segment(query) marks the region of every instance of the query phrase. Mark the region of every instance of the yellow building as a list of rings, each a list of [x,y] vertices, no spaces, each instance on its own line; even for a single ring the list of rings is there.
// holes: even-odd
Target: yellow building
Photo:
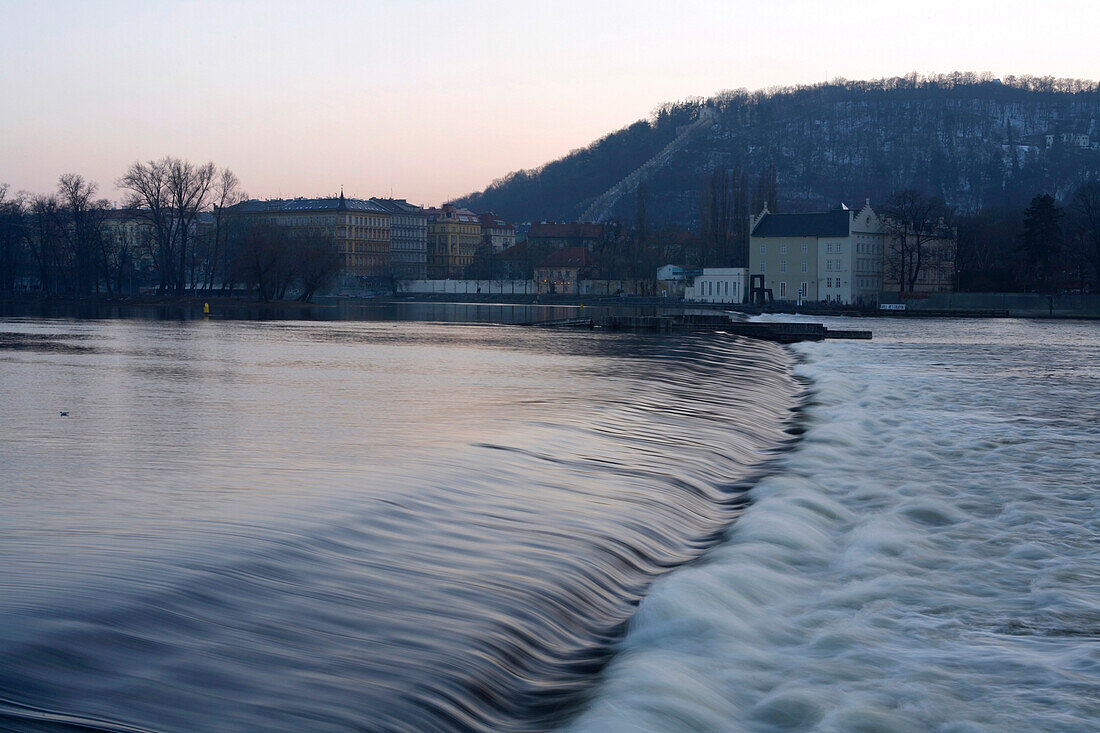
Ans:
[[[371,201],[360,199],[346,199],[342,193],[339,197],[281,200],[248,200],[227,209],[227,213],[290,229],[304,236],[321,236],[331,240],[343,263],[343,274],[361,278],[387,277],[391,274],[391,251],[390,247],[391,215],[386,209]]]
[[[441,209],[428,209],[428,241],[427,245],[428,279],[460,278],[463,274],[463,270],[473,262],[475,251],[481,243],[481,226],[479,216],[468,210],[445,204]]]

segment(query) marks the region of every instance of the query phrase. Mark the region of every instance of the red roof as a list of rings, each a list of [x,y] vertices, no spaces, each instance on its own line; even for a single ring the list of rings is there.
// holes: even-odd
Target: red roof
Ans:
[[[480,222],[483,227],[494,228],[514,229],[513,225],[507,221],[491,212],[487,212],[479,215]]]
[[[553,253],[539,264],[540,268],[576,268],[593,267],[598,263],[595,257],[583,247],[573,246],[564,248]]]
[[[602,236],[603,228],[602,224],[572,222],[570,223],[532,223],[528,233],[528,237],[598,239]]]

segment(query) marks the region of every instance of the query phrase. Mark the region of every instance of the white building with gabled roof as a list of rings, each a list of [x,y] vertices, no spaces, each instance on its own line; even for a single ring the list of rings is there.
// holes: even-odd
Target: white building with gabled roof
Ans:
[[[867,201],[857,212],[842,204],[827,212],[791,214],[774,214],[765,207],[758,215],[750,216],[749,273],[764,275],[765,287],[771,289],[776,301],[795,301],[799,299],[811,301],[871,305],[877,302],[882,288],[883,266],[883,221]]]

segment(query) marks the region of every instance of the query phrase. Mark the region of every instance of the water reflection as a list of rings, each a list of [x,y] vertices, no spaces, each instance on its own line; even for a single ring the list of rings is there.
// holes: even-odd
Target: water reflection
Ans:
[[[741,510],[741,487],[783,444],[797,393],[786,352],[771,344],[709,338],[661,338],[424,323],[303,323],[8,320],[0,323],[1,340],[86,346],[85,350],[0,349],[0,553],[6,559],[0,570],[0,698],[45,710],[161,730],[530,730],[547,728],[576,707],[636,603],[654,577],[700,554]],[[23,726],[28,714],[8,704],[0,720]]]

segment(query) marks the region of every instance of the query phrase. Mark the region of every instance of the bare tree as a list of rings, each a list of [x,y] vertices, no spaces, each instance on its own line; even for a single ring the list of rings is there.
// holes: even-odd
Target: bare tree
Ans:
[[[298,280],[302,290],[297,300],[311,303],[315,294],[331,285],[341,270],[341,259],[331,238],[318,236],[297,238],[293,243]],[[393,281],[391,277],[391,289]]]
[[[59,177],[57,193],[66,221],[63,231],[67,245],[76,290],[81,293],[98,292],[101,273],[107,282],[107,288],[110,293],[109,273],[105,272],[107,260],[102,229],[102,214],[109,205],[106,200],[94,198],[98,186],[94,182],[88,181],[78,174],[65,174]]]
[[[164,161],[135,162],[117,182],[118,187],[128,192],[126,203],[135,217],[147,221],[155,234],[146,244],[149,249],[147,253],[153,260],[159,282],[159,290],[163,293],[169,289],[173,280],[173,267],[175,260],[172,249],[174,244],[171,199],[168,183],[168,170]]]
[[[0,291],[14,290],[17,274],[23,264],[27,234],[25,197],[22,193],[9,197],[9,185],[0,183]]]
[[[932,268],[942,267],[945,254],[942,242],[952,236],[946,224],[947,208],[942,199],[926,196],[914,188],[893,193],[883,208],[887,238],[884,266],[886,278],[897,280],[902,291],[913,292],[920,276]]]
[[[210,247],[206,263],[205,290],[212,291],[217,272],[221,270],[224,289],[231,287],[231,254],[229,250],[230,237],[229,231],[233,223],[233,218],[224,212],[227,208],[247,199],[247,195],[241,190],[239,179],[230,169],[222,169],[214,186],[213,201],[213,229],[210,240]]]
[[[67,263],[65,257],[64,227],[61,207],[56,195],[35,195],[30,201],[29,210],[28,242],[32,260],[38,272],[39,284],[42,290],[47,293],[68,290]]]
[[[178,292],[195,285],[198,263],[193,251],[199,215],[208,206],[217,170],[213,163],[199,165],[169,156],[157,161],[135,162],[118,181],[118,186],[129,193],[127,203],[137,215],[147,220],[156,231],[154,260],[158,265],[161,292],[173,289]]]

